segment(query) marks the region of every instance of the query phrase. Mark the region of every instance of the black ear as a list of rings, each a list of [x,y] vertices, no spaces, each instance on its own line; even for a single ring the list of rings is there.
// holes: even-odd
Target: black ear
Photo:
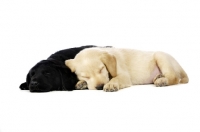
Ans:
[[[28,85],[29,87],[30,80],[30,76],[28,72],[26,79],[26,82],[23,83],[18,87],[22,90],[29,90]]]
[[[59,69],[60,77],[61,77],[62,89],[64,91],[70,91],[75,90],[75,86],[78,81],[76,74],[71,72],[71,70],[67,67],[65,65],[65,68],[57,68]]]
[[[22,90],[29,90],[27,86],[27,83],[25,82],[23,83],[18,87]]]

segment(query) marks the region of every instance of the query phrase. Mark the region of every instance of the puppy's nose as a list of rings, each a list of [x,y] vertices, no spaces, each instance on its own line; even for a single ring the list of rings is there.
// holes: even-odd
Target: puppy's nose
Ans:
[[[103,86],[105,85],[102,84],[100,85],[99,85],[95,88],[98,90],[103,90]]]
[[[32,81],[30,85],[33,87],[36,87],[38,84],[38,82],[36,81]]]

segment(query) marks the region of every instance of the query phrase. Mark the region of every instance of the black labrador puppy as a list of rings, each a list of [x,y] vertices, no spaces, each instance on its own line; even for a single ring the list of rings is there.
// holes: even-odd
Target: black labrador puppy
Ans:
[[[20,85],[20,89],[23,90],[30,90],[30,92],[39,92],[58,91],[70,91],[75,90],[75,85],[78,84],[79,88],[80,90],[81,88],[79,87],[85,87],[83,88],[84,90],[87,84],[85,82],[81,81],[77,84],[78,80],[77,77],[74,72],[73,74],[71,71],[68,67],[65,66],[64,61],[68,59],[73,59],[76,55],[77,53],[86,48],[95,47],[97,46],[91,45],[86,45],[88,46],[84,46],[61,50],[53,54],[45,60],[39,61],[36,65],[32,67],[28,73],[26,78],[26,82],[25,82]]]

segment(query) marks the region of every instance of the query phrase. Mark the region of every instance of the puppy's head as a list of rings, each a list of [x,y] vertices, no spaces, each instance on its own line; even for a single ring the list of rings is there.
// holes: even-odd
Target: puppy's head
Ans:
[[[36,66],[32,67],[27,75],[26,82],[21,84],[20,87],[20,89],[25,90],[30,90],[30,92],[45,92],[59,90],[73,90],[77,81],[78,81],[76,75],[70,71],[70,69],[65,66],[61,66],[63,65],[59,63],[47,60],[43,60],[35,65]]]
[[[87,82],[88,88],[88,89],[92,90],[96,89],[99,90],[103,89],[104,84],[108,83],[109,79],[116,76],[116,58],[112,55],[102,50],[94,49],[88,49],[81,52],[73,59],[67,60],[65,61],[65,65],[69,67],[73,73],[74,72],[75,72],[79,80],[83,80]]]

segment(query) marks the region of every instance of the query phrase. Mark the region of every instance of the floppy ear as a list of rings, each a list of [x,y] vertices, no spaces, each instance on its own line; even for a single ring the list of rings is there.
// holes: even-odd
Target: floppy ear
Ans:
[[[65,65],[70,68],[71,72],[75,72],[75,68],[73,63],[75,62],[73,60],[75,59],[68,59],[70,60],[65,60]]]
[[[27,83],[25,82],[23,83],[18,87],[22,90],[29,90],[27,86]]]
[[[26,79],[26,82],[23,83],[18,87],[22,90],[29,90],[28,86],[29,86],[30,81],[30,77],[28,72]]]
[[[78,81],[76,74],[71,72],[70,68],[57,68],[58,71],[60,75],[61,84],[61,88],[60,86],[59,90],[64,91],[70,91],[75,90],[75,86]]]
[[[111,75],[113,77],[117,76],[117,63],[116,58],[112,55],[106,52],[101,55],[101,60],[105,65],[108,71]]]

